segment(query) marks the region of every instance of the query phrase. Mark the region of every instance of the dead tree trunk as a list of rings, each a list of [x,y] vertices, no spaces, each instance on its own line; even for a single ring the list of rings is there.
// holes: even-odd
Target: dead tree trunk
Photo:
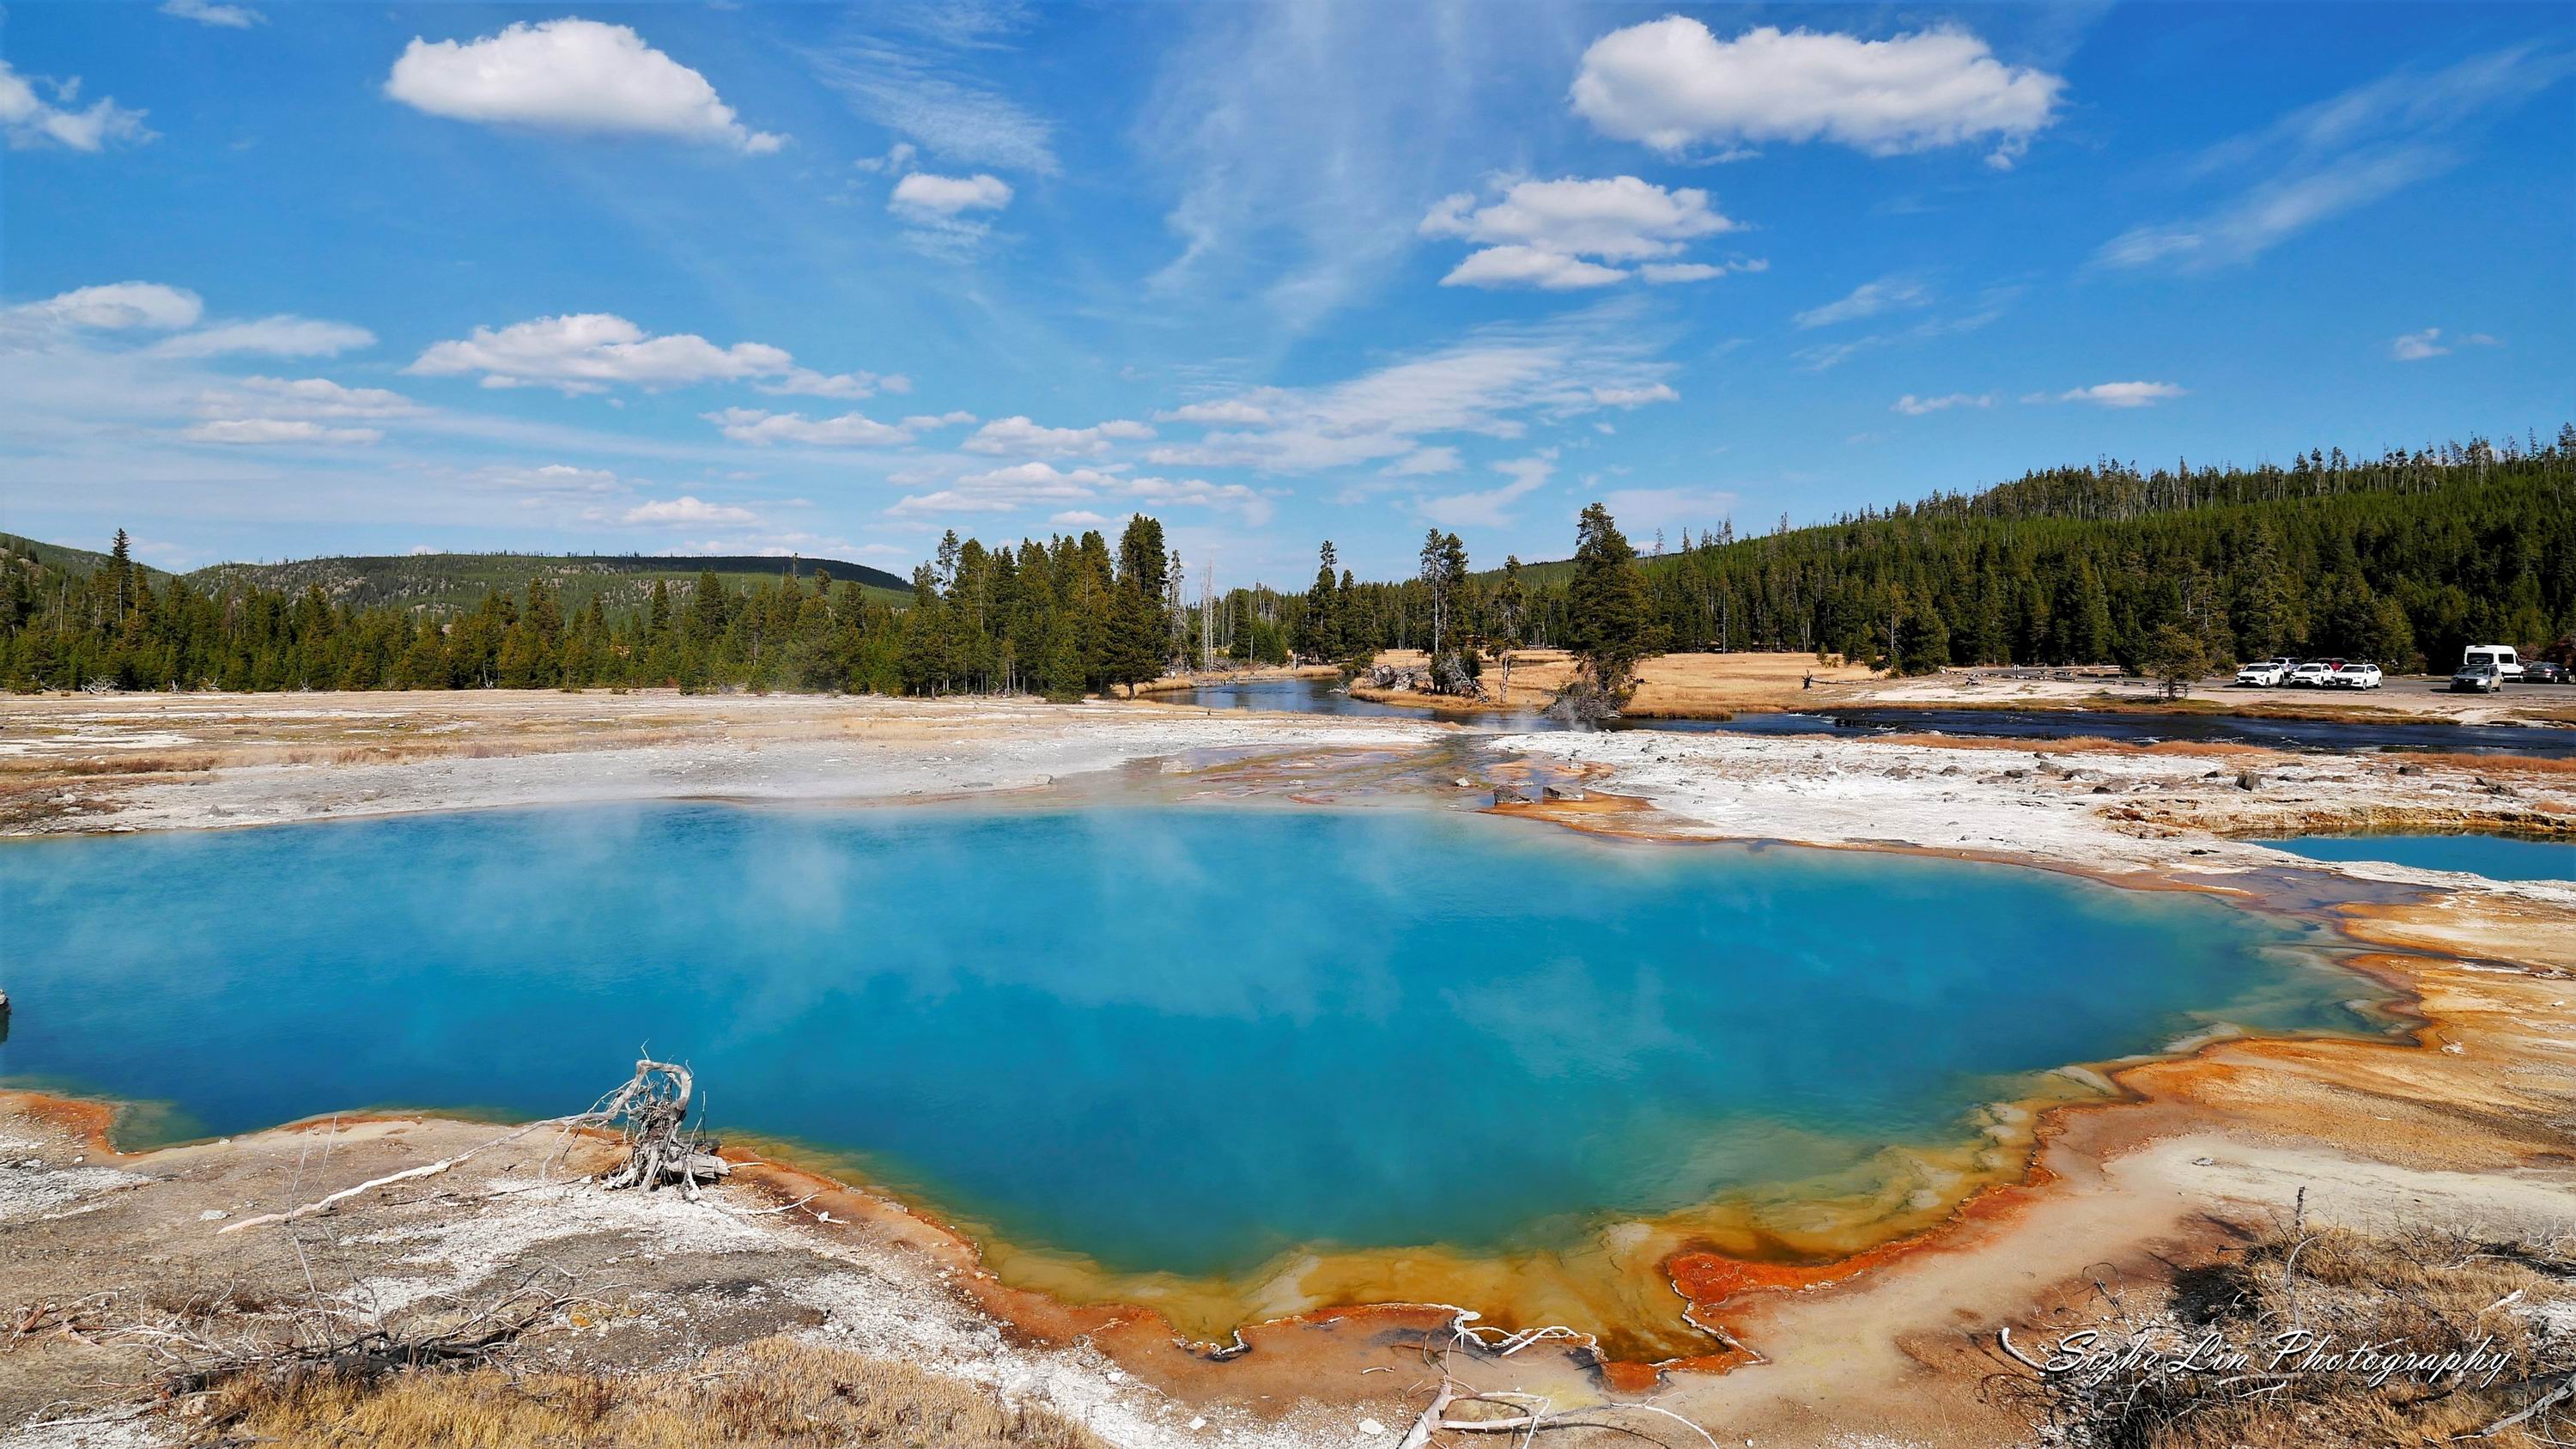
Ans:
[[[619,1125],[627,1156],[600,1184],[607,1189],[635,1187],[653,1190],[668,1184],[678,1186],[686,1197],[695,1198],[699,1181],[727,1177],[731,1168],[717,1153],[720,1143],[704,1138],[688,1121],[695,1080],[687,1066],[640,1059],[632,1080],[603,1099],[585,1116],[596,1123]]]

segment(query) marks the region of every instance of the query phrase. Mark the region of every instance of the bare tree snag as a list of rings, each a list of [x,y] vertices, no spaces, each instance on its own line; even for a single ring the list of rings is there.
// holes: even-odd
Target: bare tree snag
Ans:
[[[565,1139],[584,1129],[618,1129],[627,1155],[600,1183],[606,1189],[676,1185],[693,1201],[700,1182],[728,1177],[732,1167],[717,1155],[720,1144],[687,1123],[694,1088],[693,1075],[686,1066],[639,1058],[633,1077],[582,1113],[530,1123],[448,1158],[360,1183],[289,1210],[227,1223],[218,1234],[296,1221],[328,1213],[339,1204],[380,1188],[439,1175],[488,1150],[551,1128]]]
[[[716,1154],[720,1144],[699,1134],[687,1121],[695,1081],[687,1066],[639,1059],[633,1079],[598,1102],[585,1117],[599,1125],[619,1124],[627,1152],[626,1159],[601,1182],[608,1189],[641,1187],[649,1191],[675,1184],[693,1201],[700,1181],[728,1177],[732,1167]]]

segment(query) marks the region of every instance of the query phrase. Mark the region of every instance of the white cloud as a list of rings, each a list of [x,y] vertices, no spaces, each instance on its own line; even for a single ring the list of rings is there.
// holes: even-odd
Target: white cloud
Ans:
[[[160,13],[214,27],[244,29],[265,23],[266,17],[259,11],[235,4],[212,3],[208,0],[167,0],[159,7]]]
[[[382,440],[381,430],[366,428],[333,428],[311,420],[271,418],[208,420],[185,429],[185,437],[198,442],[244,445],[302,443],[371,444]]]
[[[989,421],[962,445],[967,451],[991,454],[1020,453],[1046,457],[1069,456],[1097,456],[1108,451],[1115,441],[1149,440],[1157,436],[1151,427],[1129,420],[1112,420],[1087,428],[1054,428],[1038,425],[1024,415]]]
[[[2446,338],[2442,328],[2433,327],[2392,339],[2390,346],[2391,357],[2401,361],[2423,360],[2450,354],[2456,346],[2501,346],[2500,339],[2485,333],[2473,333]]]
[[[1494,246],[1470,254],[1442,278],[1440,285],[1493,288],[1527,286],[1547,290],[1572,290],[1614,285],[1629,278],[1628,271],[1526,246]]]
[[[1425,476],[1455,472],[1462,466],[1459,451],[1455,446],[1417,447],[1380,470],[1381,476],[1396,477]]]
[[[1444,277],[1442,285],[1508,286],[1525,285],[1557,290],[1613,284],[1631,273],[1607,263],[1673,258],[1693,240],[1735,229],[1739,225],[1711,208],[1707,192],[1691,188],[1669,190],[1629,175],[1604,179],[1507,180],[1494,198],[1480,207],[1473,193],[1455,193],[1433,206],[1416,228],[1423,236],[1459,238],[1484,245]],[[1655,281],[1693,280],[1719,274],[1715,269],[1689,269],[1685,264],[1663,263]]]
[[[2451,349],[2439,342],[2441,328],[2427,328],[2420,332],[2402,335],[2391,341],[2392,357],[2402,361],[2422,360],[2449,354]]]
[[[796,395],[855,400],[875,396],[880,390],[901,393],[910,391],[910,380],[900,375],[879,375],[863,371],[834,375],[826,375],[807,368],[791,368],[778,382],[757,384],[757,390],[774,395]]]
[[[202,300],[193,292],[156,283],[128,282],[80,288],[46,299],[13,307],[1,316],[17,326],[51,326],[109,330],[146,329],[167,331],[193,326],[202,313]]]
[[[1504,187],[1499,198],[1479,207],[1472,193],[1453,194],[1434,206],[1418,226],[1424,236],[1451,236],[1492,245],[1523,244],[1542,250],[1621,261],[1670,256],[1694,239],[1734,229],[1738,224],[1711,209],[1707,192],[1689,187],[1670,191],[1630,175],[1604,179],[1517,180]]]
[[[1271,501],[1246,485],[1234,483],[1220,484],[1197,478],[1175,480],[1149,476],[1116,480],[1114,490],[1142,505],[1164,507],[1199,506],[1237,511],[1250,524],[1258,527],[1270,521],[1273,511]]]
[[[2186,389],[2166,382],[2130,381],[2107,383],[2069,390],[2056,395],[2053,400],[2059,402],[2084,402],[2112,408],[2140,408],[2186,395]],[[2041,394],[2025,400],[2049,401],[2048,395]]]
[[[1051,515],[1048,520],[1050,525],[1063,528],[1098,528],[1110,523],[1111,519],[1105,515],[1087,510],[1070,510]]]
[[[886,173],[899,175],[911,169],[917,155],[917,148],[906,142],[896,142],[881,156],[860,158],[852,162],[854,169],[871,174]]]
[[[1639,268],[1641,277],[1651,284],[1669,284],[1712,279],[1725,274],[1725,267],[1701,263],[1652,263]]]
[[[5,59],[0,59],[0,130],[13,150],[53,144],[88,153],[100,152],[110,142],[143,143],[155,138],[144,124],[146,112],[119,106],[111,96],[76,110],[80,78],[57,81],[48,78],[19,76]],[[54,95],[50,103],[37,93],[39,83]]]
[[[1011,186],[987,173],[959,179],[916,171],[901,178],[891,193],[889,209],[910,219],[928,221],[949,220],[966,211],[1000,211],[1014,198]]]
[[[1508,526],[1515,520],[1510,507],[1521,498],[1547,484],[1554,474],[1557,449],[1548,449],[1531,456],[1492,463],[1490,469],[1514,480],[1507,485],[1490,490],[1419,499],[1415,503],[1415,511],[1428,521],[1446,528]]]
[[[233,354],[252,354],[279,357],[334,356],[346,351],[374,346],[377,338],[367,329],[350,324],[283,314],[261,319],[219,325],[173,337],[159,344],[155,350],[165,356],[194,358]]]
[[[2246,263],[2314,225],[2374,203],[2456,168],[2469,152],[2456,141],[2576,73],[2576,53],[2524,45],[2479,55],[2431,73],[2409,66],[2283,116],[2271,125],[2230,139],[2196,157],[2185,172],[2196,179],[2260,166],[2266,171],[2237,194],[2199,217],[2135,227],[2103,244],[2092,259],[2096,266],[2125,269],[2164,267],[2191,273]]]
[[[784,138],[746,128],[701,74],[648,45],[632,28],[566,17],[533,25],[522,22],[472,42],[412,40],[393,68],[384,88],[388,96],[425,112],[459,120],[603,134],[641,134],[725,146],[747,155],[778,151]]]
[[[912,441],[912,434],[904,428],[879,422],[855,412],[824,419],[809,419],[800,413],[777,413],[737,407],[701,415],[708,421],[718,424],[727,438],[760,446],[783,443],[828,447],[868,447],[897,445]]]
[[[242,378],[237,390],[208,391],[199,408],[208,417],[238,417],[252,412],[268,418],[379,419],[415,416],[426,411],[413,401],[387,389],[347,387],[322,377],[293,380],[264,376]]]
[[[976,415],[961,410],[935,415],[926,414],[907,416],[902,421],[902,427],[917,432],[926,432],[949,426],[974,424],[977,420]]]
[[[2044,71],[2001,63],[1982,40],[1961,29],[1940,28],[1873,41],[1845,34],[1760,27],[1720,42],[1700,20],[1670,16],[1605,34],[1587,49],[1570,95],[1573,108],[1606,135],[1644,143],[1669,155],[1706,142],[1728,148],[1747,143],[1828,140],[1880,157],[1972,142],[1996,144],[1990,163],[2008,167],[2034,134],[2052,123],[2065,81]]]
[[[1807,329],[1870,317],[1892,310],[1917,308],[1930,304],[1930,293],[1918,280],[1902,277],[1889,277],[1863,284],[1839,300],[1797,313],[1792,320],[1798,328]]]
[[[629,509],[622,515],[622,521],[632,524],[680,526],[698,524],[733,523],[753,523],[758,521],[757,515],[742,507],[705,502],[692,495],[684,494],[669,500],[648,500]]]
[[[1958,393],[1928,397],[1919,397],[1910,393],[1902,396],[1892,405],[1890,410],[1910,416],[1923,416],[1935,412],[1961,407],[1990,408],[1995,400],[1991,394],[1973,395]]]
[[[1596,388],[1592,394],[1593,400],[1601,405],[1628,408],[1653,403],[1678,401],[1680,394],[1667,384],[1659,382],[1640,387]]]
[[[612,471],[557,463],[534,467],[496,467],[483,470],[475,476],[475,482],[527,494],[591,497],[623,491],[617,475]]]
[[[1045,462],[1033,461],[958,477],[951,488],[903,497],[886,510],[895,517],[969,512],[1005,513],[1037,505],[1085,501],[1096,498],[1100,489],[1117,481],[1112,474],[1089,468],[1060,470]]]
[[[1173,410],[1158,412],[1154,415],[1157,421],[1223,425],[1238,424],[1263,424],[1272,420],[1267,409],[1237,399],[1190,404]]]
[[[792,370],[792,357],[782,349],[749,342],[720,347],[695,334],[648,336],[635,324],[614,314],[576,314],[535,319],[496,330],[477,326],[466,339],[434,343],[405,371],[432,376],[483,373],[485,386],[546,385],[567,392],[598,391],[620,382],[655,389],[701,382],[784,375]]]

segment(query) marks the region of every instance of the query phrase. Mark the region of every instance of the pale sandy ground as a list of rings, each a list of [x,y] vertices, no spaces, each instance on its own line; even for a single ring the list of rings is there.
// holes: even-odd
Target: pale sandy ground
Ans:
[[[1444,726],[1398,719],[1288,718],[1121,702],[927,701],[780,695],[685,698],[665,692],[627,694],[492,691],[408,694],[60,697],[0,699],[0,802],[0,833],[223,827],[418,810],[685,798],[764,800],[893,800],[1026,790],[1140,761],[1204,752],[1412,748],[1445,734]]]
[[[1766,1360],[1725,1374],[1670,1373],[1652,1400],[1717,1428],[1726,1444],[1981,1445],[2014,1441],[2014,1429],[1974,1393],[1993,1326],[2031,1322],[2105,1270],[2147,1279],[2212,1248],[2214,1225],[2280,1209],[2305,1185],[2314,1215],[2371,1224],[2395,1215],[2527,1229],[2576,1216],[2576,890],[2361,865],[2319,867],[2228,838],[2263,831],[2422,823],[2564,830],[2576,799],[2576,771],[2512,759],[2286,756],[2226,747],[2036,748],[2019,744],[1628,733],[1511,736],[1472,746],[1474,778],[1577,780],[1595,799],[1531,807],[1587,829],[1942,850],[2155,882],[2241,883],[2247,870],[2289,866],[2439,891],[2428,905],[2355,923],[2375,939],[2439,954],[2381,963],[2423,1003],[2429,1044],[2227,1041],[2189,1059],[2120,1069],[2138,1104],[2070,1114],[2040,1153],[2049,1176],[1847,1280],[1702,1304]],[[1455,730],[1414,721],[1218,713],[1161,706],[527,694],[0,700],[0,769],[17,832],[233,825],[435,808],[680,797],[871,800],[1011,790],[1123,769],[1226,768],[1269,754],[1300,775],[1456,742]],[[472,1194],[513,1169],[501,1163],[368,1206],[417,1277],[491,1275],[538,1253],[594,1262],[660,1253],[644,1285],[661,1331],[624,1344],[632,1362],[755,1331],[821,1332],[1054,1402],[1123,1444],[1392,1445],[1424,1385],[1408,1341],[1441,1315],[1279,1325],[1246,1333],[1254,1351],[1224,1365],[1183,1354],[1151,1319],[1052,1309],[982,1277],[959,1245],[888,1205],[832,1198],[836,1224],[738,1215],[770,1200],[746,1182],[709,1207],[531,1193],[480,1203]],[[346,1138],[329,1171],[289,1184],[292,1133],[112,1162],[20,1105],[0,1117],[1,1157],[37,1163],[0,1176],[0,1310],[80,1281],[213,1261],[211,1211],[242,1212],[415,1163],[490,1130],[439,1121]],[[97,1403],[108,1362],[53,1338],[0,1345],[1,1423],[21,1422],[55,1397]],[[1551,1348],[1474,1371],[1575,1404],[1621,1394]],[[771,1279],[758,1313],[730,1298],[695,1319],[691,1288]],[[78,1442],[59,1435],[0,1439],[10,1449]],[[1643,805],[1591,814],[1608,791]]]
[[[1945,743],[1628,731],[1596,734],[1534,733],[1496,737],[1487,747],[1499,757],[1553,761],[1600,774],[1603,788],[1651,803],[1654,833],[1712,838],[1765,838],[1819,845],[1900,845],[2111,873],[2156,874],[2187,879],[2278,867],[2320,870],[2383,882],[2487,889],[2576,908],[2576,887],[2556,882],[2491,883],[2474,877],[2368,862],[2325,864],[2225,836],[2316,833],[2396,827],[2576,829],[2576,771],[2502,756],[2433,765],[2385,754],[2346,756],[2167,745],[2144,751],[1995,741]],[[2245,770],[2260,778],[2251,791],[2238,784]]]

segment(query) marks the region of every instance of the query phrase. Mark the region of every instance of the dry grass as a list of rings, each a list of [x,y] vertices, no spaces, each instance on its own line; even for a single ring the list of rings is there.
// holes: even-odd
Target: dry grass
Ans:
[[[895,1362],[773,1337],[707,1356],[686,1367],[640,1374],[516,1372],[493,1366],[454,1372],[411,1371],[370,1384],[314,1375],[285,1383],[249,1378],[217,1390],[200,1422],[206,1442],[289,1444],[319,1449],[552,1449],[711,1449],[715,1446],[881,1446],[897,1449],[1103,1449],[1103,1440],[1048,1409],[1005,1403],[990,1391]]]
[[[1637,665],[1637,688],[1621,712],[1629,718],[1728,719],[1738,710],[1779,710],[1818,702],[1805,686],[1810,675],[1818,686],[1865,682],[1876,677],[1868,668],[1841,663],[1821,664],[1812,653],[1684,653],[1650,657]],[[1486,707],[1531,708],[1542,704],[1573,679],[1576,667],[1572,656],[1562,649],[1511,650],[1511,698]],[[1370,690],[1359,697],[1451,709],[1463,708],[1458,701]],[[1428,662],[1420,651],[1394,650],[1376,655],[1379,664],[1419,667]],[[1489,691],[1499,691],[1502,673],[1499,663],[1487,661],[1481,681]]]
[[[179,754],[140,752],[116,756],[84,759],[31,759],[12,761],[0,768],[0,778],[41,776],[54,777],[128,776],[183,773],[204,773],[217,767],[217,757],[209,753]]]
[[[2287,1225],[2266,1232],[2218,1265],[2181,1274],[2164,1302],[2144,1311],[2107,1288],[2092,1322],[2061,1325],[2043,1336],[2050,1348],[2080,1327],[2100,1332],[2086,1369],[2001,1380],[2005,1392],[2028,1403],[2054,1442],[2087,1449],[2303,1449],[2431,1445],[2494,1431],[2476,1442],[2501,1446],[2564,1444],[2576,1428],[2576,1398],[2548,1398],[2576,1380],[2576,1242],[2495,1241],[2435,1228],[2372,1235],[2343,1228]],[[2442,1354],[2483,1346],[2498,1362],[2463,1376],[2401,1371],[2374,1385],[2371,1371],[2278,1371],[2301,1365],[2311,1345],[2331,1354],[2370,1346]],[[2187,1353],[2208,1371],[2171,1372],[2172,1359]],[[2494,1427],[2535,1403],[2548,1405],[2516,1424]]]

